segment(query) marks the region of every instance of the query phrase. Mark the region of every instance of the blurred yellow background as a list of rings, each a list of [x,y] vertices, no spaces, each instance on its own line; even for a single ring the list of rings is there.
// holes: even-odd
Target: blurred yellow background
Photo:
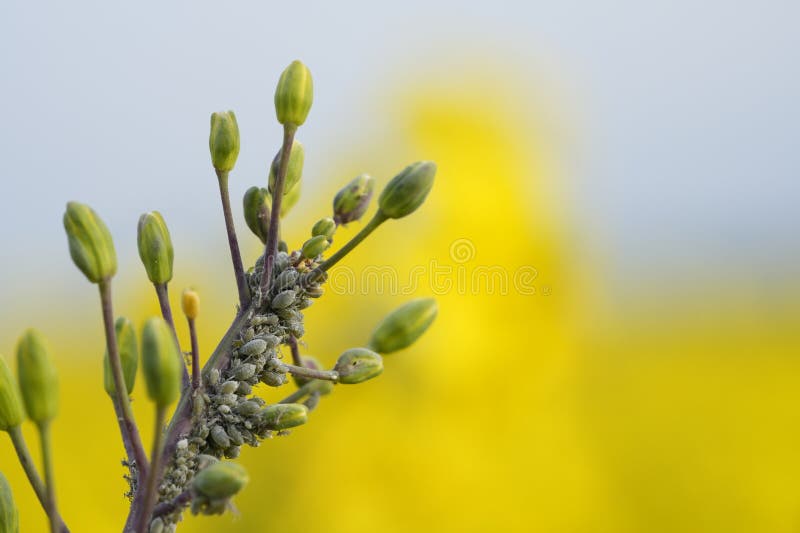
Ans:
[[[234,41],[208,44],[219,25],[216,7],[204,4],[197,11],[171,8],[163,20],[136,11],[97,15],[104,23],[95,32],[123,31],[118,44],[143,42],[125,32],[129,18],[160,35],[171,35],[176,20],[205,54],[187,52],[169,38],[165,54],[145,48],[164,78],[126,78],[125,66],[94,56],[90,66],[56,71],[53,95],[44,89],[40,123],[84,131],[40,141],[53,152],[50,164],[33,156],[14,160],[18,150],[3,149],[11,168],[27,179],[10,185],[13,200],[34,217],[31,232],[3,217],[0,352],[11,361],[17,334],[36,325],[51,340],[61,377],[62,411],[54,426],[59,507],[74,533],[119,531],[128,508],[114,411],[102,389],[103,343],[96,291],[71,266],[56,212],[69,199],[88,201],[110,222],[122,260],[114,299],[117,311],[139,323],[159,310],[132,243],[137,213],[159,208],[174,231],[177,275],[171,285],[174,310],[182,287],[194,286],[201,294],[200,343],[204,357],[211,353],[234,314],[235,291],[206,144],[208,106],[234,102],[244,137],[238,169],[231,176],[232,195],[246,263],[258,256],[257,240],[245,230],[238,202],[247,187],[265,180],[265,169],[276,149],[279,129],[272,119],[271,88],[283,63],[307,51],[318,94],[301,139],[307,160],[301,201],[285,220],[287,240],[296,248],[318,218],[328,215],[334,191],[360,172],[371,172],[382,186],[409,161],[431,159],[438,163],[437,181],[427,203],[409,219],[387,223],[351,255],[330,281],[357,281],[353,291],[331,289],[307,311],[304,352],[332,365],[343,350],[364,342],[384,313],[415,296],[436,296],[440,314],[428,333],[412,348],[385,358],[385,374],[359,387],[338,387],[311,416],[309,424],[242,453],[252,483],[235,499],[239,512],[218,517],[187,517],[179,531],[384,532],[785,533],[800,531],[800,288],[796,261],[770,255],[796,231],[758,194],[764,188],[790,206],[796,160],[783,151],[791,132],[785,124],[762,125],[780,115],[795,116],[797,108],[759,107],[781,90],[764,82],[764,94],[740,106],[700,86],[663,87],[659,78],[636,77],[652,58],[669,64],[672,26],[657,27],[669,36],[634,61],[615,63],[614,58],[647,39],[647,17],[624,1],[619,20],[635,36],[622,48],[586,6],[575,26],[553,41],[596,30],[602,35],[598,62],[576,60],[569,75],[603,70],[610,84],[569,91],[555,73],[561,71],[521,53],[491,56],[491,49],[466,38],[438,42],[426,60],[395,50],[386,37],[375,45],[387,61],[356,38],[374,15],[347,4],[344,45],[330,38],[336,58],[324,54],[328,36],[342,37],[322,23],[326,8],[318,7],[306,40],[278,55],[246,40],[258,34],[240,11],[223,34]],[[24,532],[46,531],[45,519],[4,436],[0,436],[0,469],[12,482]],[[728,40],[744,44],[723,59],[747,61],[754,45],[739,29],[756,27],[759,37],[787,34],[741,11]],[[702,45],[681,55],[676,72],[692,81],[707,65],[720,65]],[[100,87],[86,87],[101,111],[74,116],[66,110],[93,77],[81,68],[99,68]],[[134,408],[146,443],[152,439],[152,415],[141,382],[136,385]],[[618,107],[593,115],[582,106],[603,91],[619,93]],[[430,20],[409,19],[437,35],[449,29],[435,25],[453,13],[432,6]],[[26,188],[47,168],[46,210]],[[498,41],[516,13],[484,19]],[[507,37],[526,50],[532,43],[524,21]],[[348,85],[342,81],[353,64],[373,65]],[[587,153],[608,164],[602,172],[585,172]],[[702,93],[711,112],[708,124],[695,122]],[[218,75],[229,50],[243,49],[225,76]],[[662,6],[661,16],[684,25],[683,12]],[[667,105],[658,127],[648,129],[649,113]],[[701,43],[707,34],[690,20],[684,29]],[[292,387],[259,391],[269,400],[284,397]],[[336,247],[362,225],[355,223],[336,234]],[[29,424],[24,429],[36,459],[39,441]],[[567,45],[553,61],[581,55]],[[386,22],[394,37],[412,30]],[[35,47],[27,49],[37,61],[50,56]],[[684,154],[673,153],[673,143],[685,142]],[[752,183],[732,172],[745,167]]]

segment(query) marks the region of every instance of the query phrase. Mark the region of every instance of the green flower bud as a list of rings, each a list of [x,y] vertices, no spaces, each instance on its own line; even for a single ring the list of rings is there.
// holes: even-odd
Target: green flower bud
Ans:
[[[326,217],[316,222],[312,228],[312,236],[324,236],[328,238],[328,239],[332,238],[337,228],[336,223],[332,218]]]
[[[174,250],[169,232],[162,215],[157,211],[152,211],[142,215],[139,220],[138,227],[138,248],[140,257],[151,282],[155,284],[163,284],[172,280],[173,272]]]
[[[75,202],[68,202],[63,219],[63,224],[67,234],[70,253],[74,263],[92,283],[98,283],[113,276],[117,269],[117,260],[112,238],[108,228],[95,212],[89,206]]]
[[[175,401],[180,393],[182,356],[179,351],[171,330],[167,323],[161,317],[154,317],[147,320],[144,326],[142,334],[142,357],[143,369],[149,397],[155,402],[158,408],[166,407]]]
[[[437,316],[438,306],[434,298],[423,298],[413,300],[396,309],[386,316],[373,332],[369,343],[370,347],[379,353],[386,354],[394,352],[410,346],[427,330]]]
[[[325,235],[318,235],[308,240],[303,244],[301,252],[304,258],[315,258],[329,248],[331,243]]]
[[[19,533],[19,520],[18,511],[14,501],[13,494],[9,483],[5,476],[0,471],[0,533]]]
[[[277,431],[291,428],[307,423],[307,418],[308,410],[303,404],[275,404],[262,408],[258,415],[262,423],[267,429]]]
[[[221,461],[210,465],[197,473],[192,482],[192,487],[195,492],[209,499],[214,500],[226,499],[235,495],[243,489],[249,481],[249,477],[247,472],[244,467],[236,463],[225,461]]]
[[[118,317],[115,323],[116,338],[125,385],[128,395],[132,393],[135,383],[136,375],[138,367],[138,343],[135,330],[131,321],[124,317]],[[114,399],[116,396],[116,389],[107,349],[104,356],[104,386],[106,393]]]
[[[7,431],[12,428],[19,426],[24,419],[24,412],[22,406],[18,385],[4,359],[1,355],[0,358],[0,431]]]
[[[339,383],[346,384],[356,384],[376,377],[382,373],[383,369],[382,359],[380,355],[372,351],[365,348],[354,348],[348,350],[341,354],[334,368],[339,374]]]
[[[274,98],[277,118],[278,122],[284,125],[300,126],[305,122],[313,101],[313,83],[310,71],[302,62],[295,60],[282,73],[277,85]]]
[[[382,192],[379,198],[379,206],[382,213],[388,218],[396,219],[404,217],[415,211],[425,200],[432,187],[437,167],[435,163],[428,161],[421,161],[409,165],[389,182]]]
[[[283,191],[284,197],[297,185],[302,176],[304,161],[304,146],[296,139],[293,143],[289,158]],[[269,180],[269,193],[273,193],[282,155],[282,147],[274,158],[270,167]]]
[[[300,180],[289,192],[285,194],[282,200],[280,211],[280,217],[282,218],[286,216],[295,204],[296,205],[300,198],[301,194],[301,188],[302,180]],[[270,201],[271,204],[271,198]]]
[[[333,206],[334,216],[336,220],[343,224],[359,220],[364,214],[368,207],[374,191],[375,179],[365,173],[355,178],[337,193],[333,201]]]
[[[209,141],[209,146],[211,155],[212,163],[215,169],[222,172],[229,172],[234,168],[240,149],[240,136],[237,121],[233,111],[216,112],[211,114],[211,125]]]
[[[184,315],[189,319],[196,319],[199,313],[200,298],[197,292],[190,288],[186,288],[182,293],[181,304]]]
[[[246,191],[243,200],[243,208],[245,220],[251,231],[260,239],[262,243],[266,243],[270,223],[271,207],[272,200],[267,189],[253,186]]]
[[[20,339],[17,346],[18,369],[19,383],[26,412],[31,420],[39,424],[52,420],[58,412],[58,393],[59,389],[57,373],[48,350],[46,342],[41,333],[33,329],[28,329]]]

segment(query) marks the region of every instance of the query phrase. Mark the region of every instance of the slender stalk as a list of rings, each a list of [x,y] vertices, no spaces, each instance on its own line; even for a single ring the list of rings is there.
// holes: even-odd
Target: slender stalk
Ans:
[[[368,223],[362,228],[360,232],[349,241],[333,255],[314,269],[313,271],[306,275],[306,283],[312,283],[321,277],[323,273],[327,271],[341,260],[387,219],[379,210]]]
[[[313,382],[308,382],[288,396],[278,402],[279,404],[283,404],[296,403],[300,400],[313,393],[315,389]]]
[[[167,283],[161,284],[154,284],[160,307],[162,316],[169,326],[172,331],[175,341],[178,346],[179,353],[182,353],[180,349],[180,344],[176,330],[169,300]],[[189,384],[189,376],[183,356],[181,357],[182,377],[182,385],[183,389],[187,388]]]
[[[250,296],[246,280],[237,237],[232,216],[228,186],[228,180],[229,172],[216,170],[217,174],[224,216],[231,255],[238,290],[240,307],[245,308],[249,304]]]
[[[9,435],[21,465],[42,507],[47,511],[48,507],[48,503],[47,490],[44,483],[39,476],[22,434],[20,426],[16,426],[8,430]],[[61,533],[69,533],[69,530],[61,518],[56,512],[56,518],[59,525],[57,530]]]
[[[269,230],[265,247],[264,262],[264,268],[260,285],[262,299],[268,295],[275,259],[277,252],[280,228],[280,212],[288,164],[297,126],[285,125],[281,155],[272,196],[271,216]]]
[[[141,473],[148,469],[148,463],[131,407],[123,375],[116,338],[111,295],[111,280],[104,280],[99,286],[104,326],[110,365],[115,386],[116,398],[121,411],[120,428],[123,437],[127,434],[130,442],[128,443],[134,454],[134,458]]]
[[[190,337],[192,356],[192,389],[195,390],[199,388],[201,383],[200,378],[199,347],[196,330],[195,319],[191,318],[187,318]]]
[[[158,484],[160,468],[161,454],[164,441],[164,427],[166,419],[166,407],[157,407],[156,412],[156,421],[154,438],[151,453],[151,466],[149,475],[147,476],[145,490],[143,498],[143,504],[136,529],[137,533],[147,533],[150,520],[156,503],[158,492]]]
[[[286,364],[281,364],[280,366],[281,370],[285,371],[297,376],[313,379],[317,379],[337,382],[339,378],[339,373],[335,371],[320,370],[304,367]]]
[[[299,350],[297,339],[293,336],[289,336],[287,343],[290,347],[293,363],[296,366],[301,367],[305,366],[300,355]]]
[[[117,400],[116,397],[112,397],[111,399],[118,422],[120,427],[121,435],[129,464],[134,458],[134,453],[128,433],[122,416],[122,412]],[[137,464],[137,471],[142,473]],[[141,479],[140,474],[138,479]]]
[[[47,503],[47,512],[50,524],[50,529],[51,533],[58,533],[59,519],[59,515],[57,509],[57,503],[55,491],[55,485],[52,456],[52,451],[51,426],[49,420],[38,425],[41,441],[43,463],[43,467],[45,478],[45,484]]]

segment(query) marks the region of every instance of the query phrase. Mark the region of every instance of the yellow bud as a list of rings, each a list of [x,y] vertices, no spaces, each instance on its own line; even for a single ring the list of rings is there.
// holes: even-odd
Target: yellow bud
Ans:
[[[233,111],[212,112],[211,119],[211,125],[209,141],[209,145],[213,167],[219,171],[228,172],[233,169],[237,160],[240,149],[240,136],[237,121]]]
[[[170,234],[162,215],[157,211],[152,211],[142,215],[139,220],[137,241],[140,258],[145,268],[150,281],[155,284],[163,284],[172,280],[173,272],[174,252]]]
[[[115,329],[116,339],[125,385],[128,395],[132,393],[135,383],[136,375],[138,367],[138,343],[135,330],[131,321],[124,317],[119,317],[115,323]],[[104,356],[104,386],[106,393],[114,399],[116,395],[116,390],[107,349]]]
[[[310,71],[301,61],[295,60],[285,69],[281,75],[275,91],[275,102],[276,114],[278,122],[284,125],[300,126],[305,122],[313,101],[313,83]]]
[[[188,319],[196,319],[199,313],[200,298],[197,292],[190,288],[187,288],[183,290],[181,302],[183,312]]]
[[[36,330],[28,329],[20,339],[17,346],[18,369],[19,383],[26,412],[31,420],[39,424],[52,420],[57,415],[59,387],[57,373],[48,350],[46,342],[42,334]]]
[[[22,406],[18,385],[4,359],[1,355],[0,357],[0,431],[6,431],[20,425],[24,419],[24,412]]]
[[[167,323],[161,317],[154,317],[147,320],[144,326],[142,334],[142,364],[149,397],[155,402],[158,408],[164,408],[176,401],[180,393],[182,356],[179,351],[171,330]]]
[[[63,224],[67,234],[70,253],[73,260],[76,265],[92,283],[98,283],[113,276],[117,269],[117,262],[115,250],[111,235],[107,227],[97,214],[89,206],[75,202],[68,202],[63,219]]]

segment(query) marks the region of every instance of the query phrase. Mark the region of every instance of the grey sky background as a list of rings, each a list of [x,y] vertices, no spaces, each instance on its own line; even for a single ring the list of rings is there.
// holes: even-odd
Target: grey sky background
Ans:
[[[145,209],[169,210],[172,233],[194,236],[199,244],[224,241],[215,182],[209,172],[206,148],[209,112],[223,108],[235,108],[248,143],[277,148],[280,131],[273,123],[272,92],[278,72],[294,58],[302,58],[314,71],[316,93],[314,118],[304,130],[304,143],[329,150],[362,142],[366,134],[357,126],[371,119],[359,101],[401,78],[411,84],[424,83],[423,72],[494,58],[534,79],[544,75],[566,90],[560,102],[578,122],[576,145],[565,150],[568,185],[578,234],[590,248],[596,235],[607,253],[615,282],[659,277],[681,269],[700,269],[713,276],[725,270],[770,278],[796,274],[800,248],[798,236],[800,85],[798,66],[800,3],[787,1],[737,2],[436,2],[412,0],[401,2],[37,2],[6,0],[0,4],[0,151],[4,188],[0,224],[0,294],[9,295],[39,276],[62,277],[70,265],[60,221],[65,201],[75,198],[97,206],[114,231],[118,249],[135,255],[135,221]],[[253,178],[264,174],[264,161],[254,155],[241,158],[237,171],[251,178],[233,185],[232,196],[237,199]]]

